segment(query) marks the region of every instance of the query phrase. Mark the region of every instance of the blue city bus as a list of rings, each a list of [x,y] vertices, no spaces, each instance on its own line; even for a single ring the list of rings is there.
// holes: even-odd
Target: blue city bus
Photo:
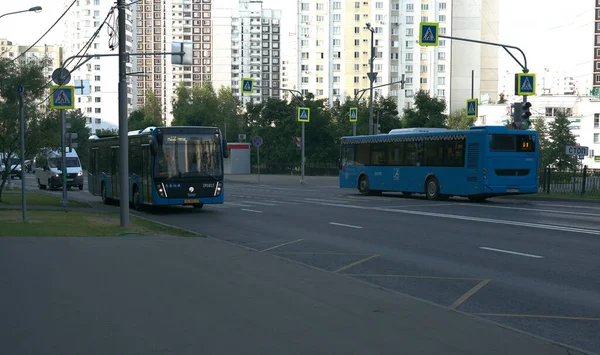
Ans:
[[[536,130],[511,130],[503,126],[479,126],[466,130],[451,130],[435,128],[422,128],[394,129],[388,134],[343,137],[341,141],[340,176],[340,188],[357,188],[362,195],[376,195],[385,192],[401,192],[407,196],[416,193],[425,194],[429,200],[444,200],[453,196],[463,196],[475,201],[481,201],[494,196],[526,194],[538,193],[538,168],[539,154],[537,145],[538,137]]]
[[[176,205],[190,205],[196,208],[202,208],[204,204],[220,204],[224,203],[223,180],[223,159],[228,157],[227,143],[220,130],[215,127],[190,126],[180,127],[149,127],[142,130],[129,132],[129,174],[130,202],[134,208],[139,209],[145,205],[161,206]],[[119,137],[115,135],[99,137],[94,135],[90,137],[88,173],[88,191],[96,196],[100,196],[105,204],[119,199],[120,188],[119,183]]]

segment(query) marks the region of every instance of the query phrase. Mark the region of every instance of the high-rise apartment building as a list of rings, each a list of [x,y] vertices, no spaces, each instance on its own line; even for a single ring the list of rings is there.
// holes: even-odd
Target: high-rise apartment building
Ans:
[[[595,18],[594,27],[594,40],[593,47],[594,54],[593,71],[593,75],[591,79],[592,87],[595,92],[600,92],[600,0],[595,0],[595,9],[594,14]]]
[[[14,59],[20,56],[18,60],[28,62],[34,60],[36,61],[46,59],[50,60],[49,64],[45,70],[45,74],[49,82],[51,80],[52,72],[61,65],[61,61],[63,60],[63,47],[56,45],[41,45],[35,46],[29,49],[30,46],[19,45],[15,44],[7,39],[0,38],[0,54],[4,57],[10,59]]]
[[[75,107],[81,110],[88,118],[88,126],[94,131],[98,129],[112,129],[118,127],[118,57],[94,57],[78,69],[72,72],[70,85],[76,85],[75,94],[76,98]],[[109,0],[79,0],[71,10],[71,14],[64,19],[64,60],[75,55],[85,55],[117,53],[118,47],[110,48],[117,41],[110,41],[109,32],[116,30],[117,9],[112,9],[116,2]],[[131,52],[133,39],[131,30],[132,14],[129,7],[126,11],[126,42],[127,50]],[[113,22],[111,18],[89,45],[89,49],[83,51],[84,47],[106,18],[110,11],[113,11]],[[66,68],[70,70],[86,59],[76,59],[68,62]],[[130,111],[132,107],[131,85],[128,86],[128,107]],[[66,1],[65,8],[70,5],[72,1]],[[131,71],[131,63],[127,64],[127,70]]]
[[[281,10],[264,9],[261,0],[239,0],[238,7],[234,9],[221,9],[215,17],[215,53],[219,53],[219,63],[215,63],[215,86],[231,86],[233,93],[244,101],[260,102],[267,97],[280,97],[282,56],[281,37]],[[255,89],[252,94],[241,95],[241,78],[253,78]]]
[[[172,119],[172,102],[176,88],[181,82],[186,88],[212,81],[213,51],[212,0],[141,0],[135,4],[136,8],[135,20],[136,52],[170,52],[172,42],[187,42],[193,44],[193,64],[188,66],[172,65],[170,56],[139,56],[134,59],[136,61],[135,70],[144,74],[137,77],[135,101],[137,105],[143,105],[147,90],[152,90],[158,98],[163,110],[163,117],[168,124]]]
[[[497,37],[498,2],[494,0],[485,1],[487,14],[482,15],[482,0],[367,0],[353,1],[331,0],[298,0],[298,42],[299,46],[298,85],[304,92],[312,92],[318,97],[344,101],[347,96],[353,98],[356,92],[369,87],[368,71],[371,54],[371,32],[367,27],[367,22],[374,31],[373,45],[376,49],[374,67],[377,76],[374,86],[400,81],[405,76],[405,90],[399,85],[384,86],[375,89],[375,94],[396,97],[400,108],[412,105],[414,94],[420,89],[429,91],[432,95],[446,99],[452,110],[464,107],[465,100],[471,97],[471,70],[475,70],[476,84],[473,96],[480,97],[482,85],[490,96],[497,96],[497,62],[498,52],[493,49],[481,52],[480,45],[470,43],[468,50],[455,49],[456,44],[447,39],[440,39],[437,47],[420,47],[418,40],[420,22],[439,22],[441,35],[469,32],[462,37],[476,39]]]

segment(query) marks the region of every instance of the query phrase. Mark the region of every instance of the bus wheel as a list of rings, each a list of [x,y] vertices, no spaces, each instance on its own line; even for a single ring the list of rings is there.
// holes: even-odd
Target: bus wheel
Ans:
[[[109,201],[106,194],[106,186],[103,182],[101,185],[101,197],[104,204],[109,204]]]
[[[370,193],[369,186],[369,182],[367,177],[363,175],[363,176],[360,177],[358,187],[359,192],[363,195],[369,195]]]
[[[135,210],[140,211],[142,208],[141,197],[136,184],[133,189],[134,190],[132,200],[133,198],[133,206]]]
[[[440,199],[439,188],[439,184],[437,178],[433,177],[431,177],[427,180],[426,185],[426,193],[427,199],[432,200],[436,200]]]

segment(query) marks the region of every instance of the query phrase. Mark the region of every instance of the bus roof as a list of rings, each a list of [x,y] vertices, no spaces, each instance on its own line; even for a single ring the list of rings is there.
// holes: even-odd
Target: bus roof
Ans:
[[[475,126],[465,130],[456,130],[441,128],[416,128],[394,129],[387,133],[372,135],[348,136],[342,137],[342,143],[346,142],[367,143],[374,143],[396,141],[403,141],[411,137],[439,136],[443,139],[463,139],[469,134],[475,134],[482,132],[489,134],[498,134],[507,133],[523,135],[524,134],[532,134],[537,135],[537,131],[533,130],[510,130],[505,126]]]

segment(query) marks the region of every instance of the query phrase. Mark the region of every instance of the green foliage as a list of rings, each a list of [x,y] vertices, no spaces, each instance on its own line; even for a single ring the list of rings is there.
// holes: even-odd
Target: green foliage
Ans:
[[[165,121],[163,118],[161,105],[158,99],[152,90],[147,90],[145,94],[145,100],[143,106],[131,112],[128,118],[128,129],[131,131],[144,129],[153,126],[165,126]]]
[[[118,130],[116,129],[97,129],[95,133],[98,136],[105,136],[114,135],[118,135]]]
[[[442,113],[446,110],[446,104],[445,100],[436,97],[432,98],[429,93],[419,89],[414,98],[416,108],[404,108],[403,127],[406,128],[420,127],[439,128],[445,128],[446,115]]]
[[[19,94],[17,90],[19,86],[23,87],[23,114],[25,126],[25,159],[32,157],[40,147],[46,146],[50,139],[47,131],[42,128],[46,125],[46,118],[42,107],[36,103],[45,98],[47,86],[46,68],[48,60],[32,61],[14,61],[0,57],[0,152],[8,154],[3,162],[7,167],[0,175],[0,202],[2,197],[2,192],[10,172],[10,164],[7,164],[9,156],[20,155]],[[52,128],[55,132],[57,127]]]
[[[537,131],[538,135],[538,143],[540,160],[540,168],[542,169],[548,166],[552,163],[553,159],[550,153],[550,149],[549,130],[545,120],[541,117],[532,120],[533,126],[532,128]]]
[[[467,113],[465,108],[461,108],[463,109],[456,110],[447,117],[446,124],[447,128],[452,129],[460,130],[464,130],[468,129],[474,125],[474,119],[470,118],[467,118]]]
[[[206,126],[215,124],[218,120],[217,114],[219,107],[219,102],[218,97],[213,87],[211,82],[206,82],[201,85],[197,86],[190,90],[186,88],[181,84],[176,90],[175,96],[173,99],[173,120],[171,124],[174,126]]]
[[[569,128],[570,122],[564,113],[559,111],[556,114],[554,121],[549,124],[548,135],[550,141],[548,145],[548,161],[549,165],[553,166],[560,170],[563,170],[576,168],[577,164],[576,158],[566,154],[565,147],[569,145],[575,145],[576,141],[575,137]]]

